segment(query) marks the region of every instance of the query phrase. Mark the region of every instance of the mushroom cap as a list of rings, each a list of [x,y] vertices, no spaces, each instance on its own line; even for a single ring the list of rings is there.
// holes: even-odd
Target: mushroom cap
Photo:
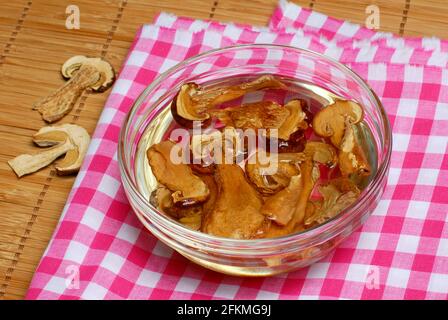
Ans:
[[[80,126],[69,124],[65,124],[58,126],[47,126],[40,129],[33,137],[33,141],[38,145],[42,147],[52,146],[63,143],[68,140],[73,144],[73,148],[67,152],[63,160],[57,164],[56,169],[58,174],[63,175],[70,174],[78,171],[80,168],[90,142],[90,137],[86,130]]]
[[[363,108],[356,102],[348,100],[336,100],[334,103],[320,110],[313,118],[313,129],[316,134],[323,137],[330,137],[333,144],[338,148],[340,144],[345,131],[345,122],[347,121],[352,124],[359,123],[363,118]]]
[[[93,85],[91,87],[92,90],[98,92],[102,92],[108,89],[112,85],[115,80],[116,75],[114,69],[110,63],[105,60],[101,58],[92,58],[80,55],[72,57],[65,61],[61,68],[61,72],[64,78],[68,79],[72,78],[74,74],[78,71],[83,64],[88,64],[93,66],[97,69],[100,74],[99,80]]]
[[[197,121],[201,123],[201,127],[205,127],[209,125],[211,121],[211,118],[209,114],[205,112],[199,112],[196,110],[197,104],[194,103],[192,99],[192,95],[199,90],[199,86],[194,83],[187,83],[182,85],[179,91],[174,98],[171,104],[171,112],[174,119],[177,123],[184,127],[191,128],[193,127],[193,122]]]

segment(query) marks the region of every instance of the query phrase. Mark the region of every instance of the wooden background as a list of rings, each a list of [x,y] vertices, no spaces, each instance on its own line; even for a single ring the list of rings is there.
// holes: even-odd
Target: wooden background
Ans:
[[[36,151],[30,137],[44,124],[37,112],[30,110],[34,101],[61,85],[63,81],[59,74],[60,65],[69,57],[78,54],[106,57],[118,70],[126,54],[137,29],[141,24],[150,22],[156,13],[163,11],[195,18],[220,20],[265,25],[276,6],[278,0],[51,0],[0,0],[0,299],[18,299],[23,298],[34,271],[56,225],[75,177],[57,177],[52,166],[32,175],[17,179],[7,164],[8,160],[22,153]],[[381,16],[381,29],[404,35],[432,35],[448,38],[448,0],[339,0],[294,0],[300,5],[337,17],[360,23],[364,23],[366,5],[373,4],[379,5]],[[83,95],[71,113],[61,121],[79,124],[92,133],[108,93]],[[66,7],[71,4],[79,5],[81,24],[80,30],[69,30],[65,29]]]

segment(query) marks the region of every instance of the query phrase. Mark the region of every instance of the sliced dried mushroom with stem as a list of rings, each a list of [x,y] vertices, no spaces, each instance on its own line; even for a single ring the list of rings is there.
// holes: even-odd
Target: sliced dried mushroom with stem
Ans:
[[[272,225],[267,234],[268,237],[274,237],[289,234],[295,230],[303,221],[306,214],[306,209],[308,201],[316,183],[320,176],[320,172],[317,166],[318,163],[331,167],[335,165],[337,161],[337,154],[335,149],[331,146],[322,142],[309,141],[305,147],[304,154],[305,158],[300,165],[300,172],[299,176],[292,177],[289,186],[276,194],[266,199],[261,211],[277,223]],[[290,196],[294,193],[295,197]]]
[[[356,124],[362,121],[363,117],[363,108],[356,102],[348,100],[336,100],[334,103],[322,109],[316,114],[314,115],[313,122],[313,131],[320,136],[329,138],[335,147],[340,148],[342,140],[344,136],[347,122],[351,124]]]
[[[272,223],[265,234],[266,238],[270,238],[284,236],[292,233],[302,224],[306,213],[306,209],[309,198],[320,175],[317,167],[311,159],[306,159],[300,166],[301,169],[300,178],[292,180],[295,184],[300,180],[300,184],[295,185],[294,186],[294,191],[296,195],[295,205],[295,207],[288,205],[288,208],[291,208],[292,216],[288,210],[286,217],[290,220],[286,223],[281,225],[278,223]],[[270,206],[273,214],[280,212],[284,212],[284,210],[278,211],[286,204],[273,197],[274,203],[269,203],[268,198],[265,202],[264,206]],[[279,219],[284,222],[288,219]],[[275,222],[278,217],[274,217]]]
[[[245,168],[246,175],[251,183],[256,187],[258,191],[264,195],[271,195],[287,187],[290,183],[291,177],[298,175],[300,171],[299,163],[306,159],[304,153],[289,153],[273,154],[265,153],[266,161],[260,161],[260,152],[256,152],[247,160]],[[275,166],[275,170],[273,172],[273,166]]]
[[[168,140],[152,145],[147,151],[147,157],[152,171],[158,182],[162,184],[172,191],[173,202],[177,205],[184,206],[192,205],[206,201],[209,195],[209,190],[207,186],[197,175],[193,174],[192,170],[187,164],[182,162],[178,163],[173,162],[173,159],[182,158],[182,149],[177,147],[174,142]]]
[[[210,112],[214,116],[227,126],[231,126],[240,129],[252,129],[256,130],[261,129],[278,129],[285,121],[289,114],[289,110],[276,103],[271,101],[258,101],[260,102],[247,103],[239,106],[216,110]]]
[[[250,184],[245,179],[243,170],[237,165],[233,164],[226,164],[224,165],[217,165],[215,177],[218,187],[218,196],[213,209],[208,216],[203,227],[203,231],[212,235],[236,239],[248,239],[260,237],[262,236],[268,223],[264,215],[259,212],[263,202],[262,198]]]
[[[289,140],[291,134],[299,130],[305,130],[308,128],[307,117],[307,113],[303,110],[307,107],[303,100],[296,99],[290,101],[284,106],[289,112],[289,114],[285,120],[281,125],[278,130],[278,138],[286,141]]]
[[[201,173],[212,173],[214,169],[214,164],[233,163],[238,163],[243,161],[247,155],[246,147],[242,136],[232,127],[226,127],[221,130],[223,131],[214,130],[200,134],[192,135],[190,143],[190,148],[193,162],[192,167]]]
[[[313,212],[307,218],[304,223],[306,227],[316,224],[321,224],[339,214],[343,210],[351,205],[358,199],[360,192],[356,185],[348,178],[341,177],[329,181],[323,185],[319,186],[318,189],[323,198],[321,201],[317,201],[313,203],[314,208]]]
[[[364,151],[357,137],[356,132],[358,129],[352,124],[348,121],[346,121],[346,127],[344,135],[342,139],[340,149],[338,153],[339,163],[339,167],[340,171],[343,176],[351,176],[354,174],[360,177],[367,176],[371,174],[371,168]]]
[[[236,85],[225,87],[205,89],[195,83],[187,83],[181,86],[179,91],[174,98],[171,104],[171,112],[174,119],[179,125],[188,128],[192,128],[195,121],[199,122],[203,128],[207,126],[211,123],[211,116],[209,111],[220,104],[236,99],[248,93],[260,90],[284,88],[286,86],[271,75],[264,75],[252,81]]]
[[[200,177],[206,184],[210,191],[210,195],[205,202],[187,206],[179,206],[174,203],[172,196],[172,191],[160,184],[151,194],[150,203],[167,215],[177,220],[189,228],[195,230],[200,230],[204,222],[213,208],[218,193],[216,184],[212,175],[201,175]]]
[[[81,165],[87,150],[90,141],[90,137],[85,129],[79,126],[70,124],[65,124],[58,126],[50,126],[41,128],[33,137],[33,141],[40,147],[51,147],[46,150],[36,154],[23,154],[9,161],[7,161],[18,177],[38,171],[40,169],[49,165],[59,157],[65,154],[65,158],[56,165],[56,170],[59,175],[65,175],[77,172]]]
[[[85,90],[90,89],[97,92],[102,92],[106,90],[111,86],[115,79],[115,72],[112,66],[106,61],[100,58],[90,58],[83,56],[76,56],[67,60],[63,65],[61,71],[62,75],[69,80],[68,82],[51,94],[37,102],[32,108],[38,110],[41,114],[44,121],[51,123],[57,121],[64,117],[66,114],[70,112],[77,100]]]

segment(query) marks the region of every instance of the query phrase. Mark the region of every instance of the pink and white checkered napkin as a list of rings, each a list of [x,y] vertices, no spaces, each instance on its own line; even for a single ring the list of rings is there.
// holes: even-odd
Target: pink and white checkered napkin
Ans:
[[[448,191],[448,69],[444,68],[446,61],[434,57],[443,51],[440,47],[428,50],[415,46],[393,46],[375,43],[365,45],[376,52],[380,48],[390,48],[395,53],[366,56],[355,50],[356,46],[348,45],[337,47],[332,39],[323,41],[321,36],[294,30],[277,31],[230,24],[210,23],[161,14],[154,25],[145,25],[139,31],[102,114],[83,166],[77,178],[58,226],[37,270],[27,295],[27,299],[121,299],[195,299],[199,298],[250,299],[375,298],[427,298],[448,299],[448,199],[445,195]],[[357,231],[329,256],[308,268],[275,277],[254,279],[227,276],[207,270],[190,262],[161,243],[145,230],[131,211],[120,182],[117,160],[117,139],[125,116],[137,96],[161,72],[190,56],[209,49],[240,43],[251,42],[288,44],[325,53],[342,61],[367,80],[383,102],[393,126],[394,145],[388,185],[379,206],[361,229]],[[409,57],[419,50],[430,52],[430,59],[409,62]],[[277,9],[274,17],[280,18]]]

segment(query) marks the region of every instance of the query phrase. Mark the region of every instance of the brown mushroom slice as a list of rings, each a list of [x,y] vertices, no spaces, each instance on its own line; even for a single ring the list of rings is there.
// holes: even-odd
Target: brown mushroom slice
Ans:
[[[69,150],[66,154],[63,160],[56,165],[56,170],[59,175],[67,175],[79,171],[88,148],[90,141],[90,137],[86,130],[80,126],[69,124],[65,124],[58,126],[51,126],[42,128],[34,135],[33,140],[36,144],[42,147],[49,146],[53,144],[61,143],[68,138],[75,147]],[[65,135],[65,139],[61,139],[63,135]]]
[[[89,65],[93,66],[97,71],[100,75],[98,81],[90,87],[93,91],[98,92],[103,92],[110,88],[114,81],[116,77],[115,71],[111,64],[107,61],[101,58],[95,57],[75,56],[70,58],[63,64],[61,68],[61,72],[64,78],[69,79],[73,78],[76,73],[80,70],[82,66]]]
[[[360,192],[353,182],[346,178],[336,178],[338,179],[331,180],[324,185],[317,187],[323,198],[323,199],[315,209],[314,213],[305,220],[305,227],[314,224],[321,224],[334,217],[346,208],[355,202],[359,196]]]
[[[267,216],[279,225],[284,226],[290,222],[293,216],[299,200],[299,195],[302,191],[303,185],[301,174],[294,176],[290,178],[289,183],[286,188],[283,189],[271,196],[266,199],[261,209],[261,213]]]
[[[69,59],[64,63],[61,71],[64,77],[71,79],[68,82],[51,94],[37,102],[32,108],[37,110],[41,113],[43,120],[51,123],[60,119],[70,112],[77,100],[86,89],[91,89],[100,92],[107,90],[112,84],[115,79],[115,73],[111,65],[100,58],[89,58],[82,56],[76,56]]]
[[[215,205],[206,222],[202,230],[212,235],[237,239],[248,239],[258,237],[263,233],[266,225],[266,220],[264,215],[260,213],[260,209],[263,203],[262,199],[251,185],[246,181],[243,170],[237,165],[233,164],[226,164],[222,165],[217,165],[215,176],[219,192]]]
[[[306,120],[308,115],[302,109],[306,108],[304,100],[299,100],[295,99],[297,100],[292,100],[287,103],[284,107],[289,111],[289,115],[281,125],[278,130],[278,137],[283,140],[289,140],[291,134],[299,130],[305,130],[308,128],[308,124]]]
[[[173,200],[176,205],[185,205],[185,206],[197,204],[205,201],[209,195],[209,190],[206,184],[197,176],[193,174],[192,170],[187,164],[183,163],[178,164],[173,162],[171,157],[173,148],[176,144],[171,141],[164,141],[150,147],[147,152],[147,157],[153,173],[159,183],[164,185],[173,192],[172,195]]]
[[[180,219],[200,215],[198,216],[202,216],[202,205],[200,204],[188,206],[183,207],[175,205],[172,197],[172,193],[169,189],[162,185],[158,185],[160,186],[151,193],[150,201],[153,205],[167,215],[180,221]]]
[[[339,148],[345,132],[345,124],[347,120],[352,124],[356,124],[363,120],[363,108],[356,102],[348,100],[336,100],[334,103],[322,109],[314,116],[313,125],[314,132],[320,136],[325,137],[330,137],[332,143],[335,147]]]
[[[337,164],[338,160],[338,156],[335,148],[330,145],[323,142],[313,141],[308,141],[305,146],[304,152],[308,157],[314,161],[325,165],[329,167],[333,167]]]
[[[12,169],[14,170],[18,177],[35,172],[42,168],[47,166],[59,157],[65,154],[65,158],[56,165],[56,170],[59,175],[63,175],[73,173],[78,171],[81,165],[87,150],[90,140],[88,133],[80,126],[68,124],[56,126],[43,127],[34,135],[33,139],[36,144],[42,147],[51,147],[46,150],[33,155],[25,154],[19,156],[9,161],[8,162]]]
[[[307,205],[308,201],[316,183],[319,178],[319,170],[314,164],[312,160],[308,159],[302,163],[300,167],[301,169],[301,179],[302,183],[300,192],[297,193],[298,197],[295,209],[292,217],[286,225],[282,226],[275,223],[271,224],[268,230],[265,235],[266,238],[278,237],[287,235],[292,233],[298,226],[302,224],[305,217]]]
[[[181,86],[171,105],[171,112],[175,121],[183,127],[192,128],[195,121],[203,127],[209,126],[211,119],[209,110],[221,104],[238,98],[248,93],[253,92],[258,90],[282,88],[285,86],[274,77],[269,75],[265,75],[260,77],[253,81],[232,86],[219,88],[205,89],[194,83],[187,83]]]
[[[347,177],[355,174],[361,177],[370,175],[371,171],[371,167],[363,150],[355,133],[356,129],[353,124],[346,121],[346,127],[345,132],[343,137],[338,155],[339,163],[339,168],[342,175]]]
[[[367,176],[371,175],[371,167],[362,148],[356,144],[351,152],[346,152],[340,151],[338,155],[339,163],[339,168],[342,175],[346,177],[350,176],[354,174],[360,177]]]
[[[271,195],[287,187],[290,182],[291,177],[298,175],[300,172],[299,163],[305,159],[305,155],[302,153],[285,153],[277,154],[275,158],[277,162],[277,168],[273,174],[270,163],[260,163],[259,153],[257,152],[252,155],[248,160],[245,167],[246,171],[246,175],[251,183],[256,187],[258,191],[264,195]],[[271,159],[270,154],[266,154],[267,159]]]
[[[226,125],[241,129],[278,129],[285,121],[289,114],[289,110],[276,103],[271,101],[260,101],[258,102],[251,103],[240,105],[242,106],[231,107],[223,109],[211,111],[211,113]]]

